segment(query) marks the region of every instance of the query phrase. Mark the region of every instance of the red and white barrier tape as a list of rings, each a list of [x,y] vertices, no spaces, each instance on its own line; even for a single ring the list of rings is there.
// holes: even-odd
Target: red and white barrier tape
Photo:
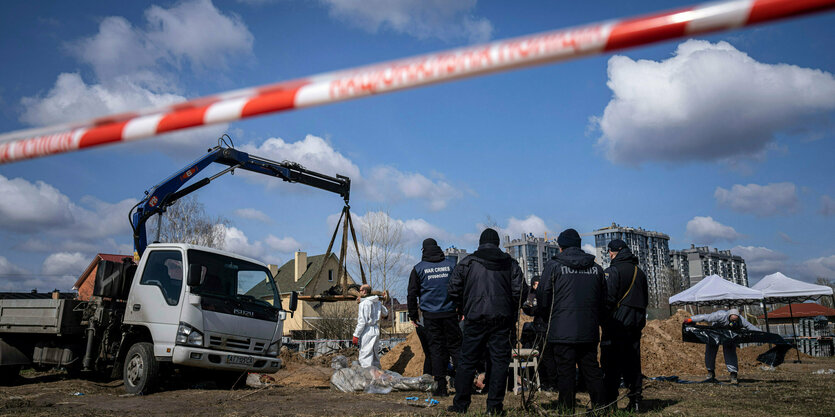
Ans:
[[[21,131],[0,135],[0,164],[119,142],[131,141],[181,129],[233,121],[263,114],[319,105],[500,71],[559,61],[698,34],[732,29],[763,22],[835,8],[835,0],[736,0],[711,3],[630,19],[616,20],[542,33],[325,74],[201,98],[162,108],[109,116],[86,122]]]

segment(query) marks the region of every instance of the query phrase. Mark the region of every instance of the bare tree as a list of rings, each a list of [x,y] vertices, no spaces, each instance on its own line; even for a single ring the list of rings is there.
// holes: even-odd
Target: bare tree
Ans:
[[[497,221],[489,214],[487,214],[484,221],[483,228],[491,228],[497,230],[499,229],[499,225]]]
[[[359,259],[368,269],[369,284],[376,290],[388,291],[390,295],[390,305],[388,306],[390,317],[394,314],[392,290],[402,284],[405,280],[405,259],[403,236],[403,223],[392,218],[386,210],[382,209],[374,212],[368,212],[364,217],[359,227],[360,237]],[[394,320],[390,320],[393,328]]]
[[[683,290],[683,278],[679,271],[665,266],[658,275],[655,294],[650,294],[650,298],[648,307],[653,308],[669,308],[669,297]]]
[[[835,292],[835,279],[830,279],[822,277],[818,277],[815,284],[827,286],[831,287]],[[835,308],[835,304],[834,306],[833,303],[832,297],[821,297],[820,302],[823,305],[831,308]]]
[[[394,286],[403,280],[402,274],[404,267],[403,223],[391,218],[387,210],[381,210],[374,212],[369,212],[364,216],[364,220],[360,226],[360,237],[361,243],[359,257],[363,264],[368,267],[369,283],[374,289],[390,291]]]
[[[195,195],[189,195],[179,200],[167,209],[163,216],[159,238],[159,242],[167,242],[186,243],[222,249],[224,243],[226,227],[230,224],[229,220],[221,216],[212,217],[206,213],[204,205],[199,201]],[[157,222],[152,220],[149,232],[149,239],[156,239]]]
[[[311,326],[315,328],[317,332],[317,337],[325,339],[347,340],[351,339],[356,326],[357,312],[357,304],[351,301],[344,301],[340,302],[324,303],[317,309],[319,313],[319,318],[315,320],[309,320]]]

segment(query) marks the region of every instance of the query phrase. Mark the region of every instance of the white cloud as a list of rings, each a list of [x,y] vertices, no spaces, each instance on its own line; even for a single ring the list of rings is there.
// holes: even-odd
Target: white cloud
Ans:
[[[63,291],[69,291],[77,278],[87,267],[93,258],[77,252],[59,252],[49,255],[43,262],[40,274],[32,273],[25,269],[12,264],[5,258],[0,255],[0,291],[29,291],[35,289],[43,292],[55,289]],[[3,273],[8,276],[2,277]]]
[[[59,226],[73,221],[73,217],[69,208],[72,204],[68,197],[52,186],[41,181],[32,183],[22,178],[9,179],[0,175],[0,203],[0,228],[17,232],[33,232]]]
[[[225,229],[223,250],[249,257],[266,263],[279,264],[281,259],[275,252],[289,252],[293,251],[300,246],[294,238],[284,238],[280,239],[270,235],[263,241],[251,241],[242,230],[235,227],[229,226],[218,225],[215,227],[221,227]]]
[[[48,277],[43,277],[31,273],[26,269],[12,263],[6,258],[0,255],[0,291],[29,291],[33,289],[48,291],[56,288],[66,290],[72,285],[71,281],[68,286],[63,284],[68,280],[64,278]]]
[[[463,192],[442,178],[432,180],[419,173],[404,173],[390,166],[378,166],[371,169],[371,174],[367,179],[363,176],[360,168],[324,139],[313,135],[308,135],[302,140],[290,143],[281,138],[270,138],[258,145],[251,142],[239,148],[250,154],[278,161],[290,161],[298,163],[308,169],[332,176],[339,174],[351,178],[353,193],[360,189],[370,200],[390,202],[405,199],[421,200],[431,210],[437,211],[445,208],[451,200],[463,197]],[[246,174],[251,178],[271,186],[285,186],[282,181],[255,174]],[[285,188],[304,193],[307,188],[293,185]]]
[[[95,35],[69,43],[67,49],[80,63],[91,67],[95,76],[93,82],[85,82],[79,73],[61,73],[49,92],[21,99],[22,111],[20,121],[33,125],[46,125],[78,121],[106,115],[162,106],[185,100],[178,75],[185,73],[184,66],[199,74],[212,70],[212,77],[220,75],[231,60],[252,55],[253,36],[238,16],[222,14],[209,0],[186,0],[178,3],[168,10],[154,5],[145,10],[146,24],[144,28],[135,27],[123,17],[108,17],[102,20]],[[181,152],[185,149],[193,150],[197,144],[205,145],[205,137],[217,137],[225,129],[226,125],[203,128],[201,132],[190,131],[170,134],[164,140],[142,147]]]
[[[718,204],[732,209],[739,212],[754,214],[761,216],[769,216],[797,212],[799,205],[796,185],[787,181],[780,183],[772,183],[767,185],[749,184],[744,186],[739,184],[733,185],[730,191],[721,187],[716,188],[714,196]]]
[[[784,241],[788,243],[795,243],[793,239],[787,234],[783,232],[778,232],[778,236]]]
[[[835,108],[835,78],[831,73],[785,64],[766,64],[758,62],[724,41],[714,44],[705,41],[689,40],[679,45],[673,57],[660,62],[645,60],[636,61],[624,56],[615,56],[609,59],[608,84],[614,95],[601,117],[592,120],[602,131],[598,144],[612,162],[631,165],[652,161],[730,160],[734,158],[762,156],[772,143],[777,132],[797,133],[811,130]]]
[[[820,199],[821,205],[820,211],[818,212],[824,216],[830,216],[835,215],[835,199],[827,195],[823,195]]]
[[[812,281],[818,277],[831,278],[829,279],[835,278],[835,255],[821,257],[807,260],[801,265],[801,269],[805,271],[809,276],[809,280]]]
[[[418,173],[403,173],[392,167],[386,166],[380,166],[373,169],[370,177],[365,183],[365,191],[374,199],[378,201],[388,201],[399,198],[416,199],[422,201],[430,210],[437,211],[445,208],[450,200],[463,197],[463,193],[457,188],[442,179],[434,181]]]
[[[338,174],[347,176],[354,180],[360,177],[360,169],[346,157],[332,147],[328,142],[321,138],[313,135],[307,135],[304,139],[296,142],[287,142],[280,138],[271,138],[258,145],[251,143],[241,146],[240,149],[253,155],[281,162],[286,160],[298,163],[308,169],[332,176]],[[264,178],[272,184],[279,184],[283,181]],[[263,178],[262,174],[257,178]]]
[[[597,254],[596,248],[592,245],[587,243],[582,245],[582,250],[589,254],[594,255],[596,256]]]
[[[70,277],[78,278],[93,259],[79,252],[58,252],[50,255],[45,259],[42,265],[42,273],[49,275],[64,275]]]
[[[437,38],[446,41],[451,41],[463,38],[473,42],[483,42],[489,40],[493,29],[492,25],[488,19],[472,15],[478,0],[461,0],[457,1],[441,0],[321,0],[328,8],[332,16],[370,32],[375,33],[382,29],[413,36],[420,39]]]
[[[222,69],[227,68],[229,59],[251,56],[254,38],[239,16],[222,14],[209,0],[190,0],[184,1],[169,9],[165,9],[155,5],[146,10],[145,15],[148,22],[147,37],[153,45],[164,50],[175,61],[186,59],[193,68],[202,71]]]
[[[56,188],[41,181],[33,183],[21,178],[9,179],[0,175],[0,217],[0,230],[7,230],[22,234],[46,233],[50,235],[68,237],[76,244],[97,242],[108,236],[128,235],[130,230],[126,214],[137,201],[133,199],[126,199],[116,203],[108,203],[89,196],[82,197],[78,203],[73,202]],[[41,240],[30,240],[21,244],[22,250],[35,251],[49,251],[57,249],[55,243],[46,243]]]
[[[235,216],[246,219],[258,221],[265,223],[272,223],[272,219],[264,213],[259,210],[251,208],[246,208],[242,209],[238,209],[233,212]]]
[[[124,112],[150,107],[157,107],[185,100],[181,95],[155,92],[143,87],[133,80],[127,79],[109,85],[99,84],[86,84],[78,73],[61,73],[54,86],[45,96],[25,97],[20,100],[24,110],[20,118],[22,122],[32,125],[48,125],[83,120],[108,114]]]
[[[508,236],[512,239],[516,239],[525,234],[532,233],[537,237],[542,236],[547,232],[551,232],[543,219],[535,215],[531,214],[523,219],[518,219],[514,217],[510,217],[507,222],[507,226],[499,228],[500,237],[503,239]]]
[[[745,260],[747,268],[752,280],[785,269],[788,257],[784,254],[765,247],[745,246],[735,246],[730,251],[735,255],[741,256]]]
[[[711,244],[718,241],[735,241],[743,236],[732,227],[724,225],[716,221],[711,217],[696,216],[686,224],[686,232],[696,243],[703,244]]]
[[[295,239],[291,237],[278,238],[270,234],[265,240],[265,244],[270,248],[278,252],[287,253],[292,253],[298,250],[303,246]]]
[[[260,259],[264,254],[264,248],[261,242],[250,242],[248,238],[243,231],[237,228],[229,226],[217,225],[221,227],[225,228],[224,241],[224,250],[256,259]]]
[[[0,276],[8,275],[25,274],[29,272],[27,270],[12,263],[4,256],[0,256]]]
[[[417,246],[419,247],[423,240],[430,237],[436,239],[442,247],[448,246],[452,239],[451,235],[439,227],[432,224],[421,218],[404,220],[391,217],[389,214],[383,211],[370,211],[360,216],[352,213],[352,220],[359,239],[362,231],[371,220],[375,217],[380,217],[380,219],[373,219],[383,222],[390,222],[397,225],[402,228],[402,242],[404,247],[408,253],[409,248]],[[330,227],[335,227],[336,223],[339,218],[339,213],[328,216],[327,222]]]

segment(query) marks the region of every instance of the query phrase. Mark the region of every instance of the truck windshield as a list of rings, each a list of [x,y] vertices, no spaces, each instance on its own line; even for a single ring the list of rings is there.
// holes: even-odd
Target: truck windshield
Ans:
[[[271,306],[278,293],[273,279],[268,269],[262,266],[236,258],[193,249],[188,251],[188,260],[190,267],[195,266],[201,268],[202,285],[192,289],[192,293],[196,294],[235,299],[242,302]]]

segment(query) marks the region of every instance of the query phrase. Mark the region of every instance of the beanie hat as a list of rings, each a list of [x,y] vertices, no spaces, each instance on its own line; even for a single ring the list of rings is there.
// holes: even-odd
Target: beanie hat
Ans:
[[[557,241],[558,245],[563,248],[574,247],[581,247],[581,239],[578,232],[574,229],[569,228],[565,230],[559,234]]]
[[[481,233],[479,241],[479,245],[487,243],[490,243],[498,246],[500,242],[499,235],[495,230],[491,228],[487,228]]]
[[[623,240],[619,239],[614,239],[608,243],[608,248],[610,251],[617,252],[627,247],[627,245]]]
[[[438,245],[435,239],[431,238],[428,238],[423,241],[422,246],[422,250],[425,251],[430,248],[433,248],[438,246]]]

